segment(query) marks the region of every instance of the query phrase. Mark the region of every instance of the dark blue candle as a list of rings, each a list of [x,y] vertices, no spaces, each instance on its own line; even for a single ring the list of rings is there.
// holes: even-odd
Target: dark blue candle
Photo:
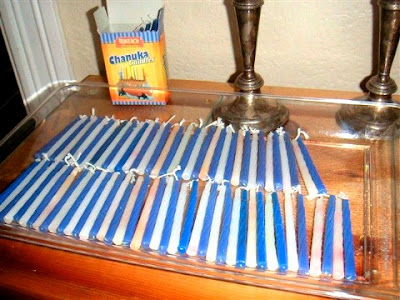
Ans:
[[[333,236],[334,224],[335,202],[335,196],[330,195],[326,215],[324,244],[323,253],[322,267],[321,269],[322,273],[329,275],[332,274],[333,254]]]
[[[276,192],[272,193],[273,213],[275,229],[275,235],[277,254],[277,258],[280,272],[286,272],[288,267],[288,263],[286,243],[284,225],[282,219],[278,197]]]
[[[223,216],[220,235],[217,251],[216,262],[218,264],[225,264],[226,260],[227,249],[229,236],[230,227],[232,210],[232,202],[231,187],[230,183],[225,183],[226,189],[225,193],[224,206]]]
[[[241,194],[240,216],[239,221],[239,229],[237,245],[236,267],[241,268],[246,268],[247,237],[248,217],[248,191],[242,189]]]
[[[240,185],[243,186],[247,186],[248,184],[250,156],[251,150],[251,136],[250,131],[246,131],[244,139],[244,145],[242,159],[242,164],[240,174]]]
[[[261,187],[265,187],[266,164],[266,146],[264,137],[266,133],[262,130],[260,130],[258,138],[258,158],[257,179],[257,185]]]
[[[176,135],[169,151],[161,168],[160,169],[159,175],[163,175],[167,173],[174,156],[178,148],[183,135],[183,133],[184,127],[182,126],[181,125]]]
[[[257,191],[256,195],[257,197],[257,269],[265,270],[267,266],[266,252],[265,229],[265,216],[264,212],[265,210],[264,206],[263,195],[261,191]]]
[[[354,245],[352,231],[351,218],[349,204],[349,200],[343,199],[342,205],[343,213],[343,230],[344,252],[344,264],[345,278],[351,281],[355,280],[357,276],[356,273],[355,264]]]
[[[273,159],[274,187],[276,191],[278,191],[282,190],[283,185],[282,181],[282,177],[281,158],[279,144],[279,136],[277,132],[274,132],[273,137]]]
[[[233,168],[236,151],[237,141],[238,137],[238,133],[237,132],[232,135],[232,137],[231,144],[229,150],[229,152],[226,165],[226,169],[224,175],[224,180],[230,181],[232,177]]]
[[[221,155],[223,146],[225,141],[226,135],[226,129],[225,129],[221,131],[220,136],[217,143],[209,169],[208,175],[211,180],[214,180],[215,178],[216,173],[218,165]]]
[[[297,234],[298,242],[298,248],[299,270],[299,274],[304,275],[308,274],[309,268],[309,260],[308,245],[307,236],[306,219],[305,212],[303,195],[298,193],[297,202],[297,220],[298,236]]]
[[[296,164],[296,160],[294,152],[292,143],[291,143],[289,134],[285,132],[284,137],[285,145],[287,152],[289,168],[291,182],[291,186],[296,188],[300,187],[299,179]]]

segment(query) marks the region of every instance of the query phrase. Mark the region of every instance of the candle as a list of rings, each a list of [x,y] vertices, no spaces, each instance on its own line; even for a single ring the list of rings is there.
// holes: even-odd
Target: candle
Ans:
[[[227,129],[226,130],[222,130],[219,137],[218,142],[215,148],[215,152],[213,153],[211,163],[210,162],[208,173],[203,170],[205,175],[202,180],[206,180],[208,178],[215,181],[215,178],[218,166],[221,158],[223,147],[226,146],[226,150],[229,145],[225,145],[225,141],[228,130],[229,131],[231,130]],[[206,159],[204,164],[202,168],[204,168],[206,163]],[[200,179],[202,179],[202,174],[200,174]],[[210,144],[209,151],[212,147]],[[226,162],[226,158],[223,159],[225,159],[225,164]],[[226,157],[228,153],[226,153]]]
[[[203,257],[205,258],[207,251],[210,235],[211,228],[215,207],[216,202],[218,185],[214,183],[211,188],[210,195],[209,197],[205,215],[201,232],[198,249],[197,254],[198,256]]]
[[[179,194],[179,181],[175,180],[173,186],[170,202],[169,204],[164,226],[163,230],[159,247],[159,252],[166,255],[170,240],[173,222],[176,211],[177,202]]]
[[[212,160],[219,159],[220,153],[225,135],[225,131],[222,124],[222,125],[218,126],[212,138],[205,155],[204,160],[201,165],[201,168],[199,174],[199,179],[203,180],[207,180],[209,178],[209,174],[210,166]]]
[[[187,207],[187,210],[180,239],[178,247],[178,252],[183,255],[186,254],[187,249],[189,244],[191,234],[195,216],[196,205],[197,201],[198,187],[198,181],[193,181],[192,184],[191,190]]]
[[[258,135],[258,158],[257,179],[257,186],[265,187],[266,164],[266,148],[264,136],[265,135],[264,131],[261,130]]]
[[[334,225],[335,203],[335,196],[331,195],[329,198],[325,222],[324,248],[323,254],[322,267],[321,269],[323,274],[332,275],[333,251],[333,235]]]
[[[149,134],[152,132],[155,127],[156,123],[158,126],[158,121],[157,123],[153,121],[149,120],[145,125],[143,129],[145,130],[141,134],[138,134],[138,141],[137,138],[131,143],[135,145],[133,146],[128,158],[124,159],[125,161],[122,165],[122,162],[118,163],[117,168],[115,169],[123,171],[122,170],[126,172],[130,170],[139,153],[140,153],[144,144],[148,139]]]
[[[290,193],[292,190],[291,180],[290,176],[289,165],[288,156],[285,143],[284,137],[284,133],[282,128],[280,128],[276,131],[278,131],[278,135],[276,136],[278,140],[279,146],[281,171],[282,185],[283,191],[286,193]]]
[[[316,204],[314,216],[314,223],[313,228],[312,243],[310,263],[310,268],[309,273],[311,276],[318,277],[321,273],[321,268],[322,246],[322,242],[324,227],[324,215],[323,200],[321,197],[317,199]]]
[[[37,190],[41,187],[45,187],[50,180],[62,166],[62,164],[52,163],[45,169],[43,169],[43,173],[37,174],[32,179],[26,187],[0,212],[0,220],[4,220],[5,223],[10,223],[14,220],[14,216]]]
[[[344,277],[344,269],[343,246],[343,227],[342,204],[342,199],[336,199],[335,203],[334,224],[333,247],[333,259],[332,274],[332,278],[336,280],[342,280]]]
[[[99,213],[101,208],[104,204],[114,185],[119,175],[118,173],[108,173],[101,184],[101,188],[97,189],[97,190],[89,204],[80,218],[72,233],[75,237],[87,240],[89,237],[89,232],[93,225],[97,216]]]
[[[56,193],[49,202],[43,201],[39,206],[34,212],[27,222],[27,226],[34,229],[39,230],[40,226],[44,220],[53,209],[70,187],[72,183],[77,175],[79,171],[77,168],[74,168],[71,173],[70,173]]]
[[[211,141],[212,141],[216,131],[217,131],[217,126],[211,126],[211,127],[208,132],[206,138],[205,136],[204,141],[199,152],[197,159],[192,172],[191,177],[194,180],[198,178],[199,178],[200,169],[203,164],[204,161],[207,153],[210,148]],[[215,144],[211,147],[215,148]],[[220,128],[218,126],[219,130],[220,132]]]
[[[218,241],[220,233],[221,222],[226,190],[226,185],[220,185],[218,196],[216,201],[214,213],[212,219],[210,234],[208,242],[208,247],[206,255],[206,260],[210,262],[216,262],[217,253]]]
[[[353,238],[352,231],[350,211],[349,204],[349,200],[343,198],[342,202],[343,212],[343,228],[344,236],[343,234],[344,248],[344,270],[345,274],[344,275],[346,279],[352,281],[356,279],[355,263]]]
[[[257,185],[257,175],[259,163],[258,160],[258,147],[259,141],[258,143],[259,137],[259,131],[257,130],[252,130],[251,150],[249,166],[248,184],[248,188],[256,189]]]
[[[207,130],[207,128],[199,128],[194,132],[198,134],[196,135],[198,136],[194,135],[193,136],[189,144],[187,149],[184,154],[180,163],[181,169],[181,171],[178,171],[177,174],[181,174],[183,179],[188,180],[189,180],[196,162],[199,152],[204,140]],[[192,144],[192,140],[194,141]]]
[[[305,212],[303,195],[298,193],[297,202],[297,218],[298,238],[298,242],[299,264],[299,274],[304,275],[308,274],[309,269],[308,252],[307,231],[306,224],[306,219]]]
[[[228,126],[226,129],[225,133],[225,137],[224,141],[219,158],[212,162],[217,165],[216,169],[215,176],[213,176],[215,182],[221,184],[224,178],[224,173],[225,171],[228,158],[229,151],[232,139],[233,130],[232,126]],[[210,178],[213,175],[214,167],[213,163],[210,172]]]
[[[167,252],[170,254],[176,254],[178,250],[180,235],[181,237],[181,233],[183,222],[184,212],[186,203],[187,195],[187,191],[189,187],[192,184],[188,183],[184,183],[186,182],[182,183],[179,195],[175,213],[172,226],[169,244],[168,245]]]
[[[292,143],[291,144],[290,138],[288,133],[284,133],[284,139],[287,152],[288,162],[290,175],[291,187],[296,189],[298,191],[300,190],[300,186],[298,174],[296,166],[296,161]]]
[[[126,144],[120,149],[120,151],[113,160],[110,164],[109,168],[112,170],[120,172],[125,164],[131,156],[132,153],[135,148],[140,140],[147,129],[150,123],[146,122],[144,123],[139,123],[139,124],[135,129],[128,139]]]
[[[256,268],[257,266],[257,220],[257,211],[256,194],[256,190],[250,190],[250,195],[248,203],[248,215],[247,238],[247,243],[246,250],[247,248],[246,257],[246,266],[252,268]],[[258,140],[256,145],[257,147]]]
[[[263,195],[261,191],[257,191],[256,196],[256,201],[257,225],[256,223],[257,229],[257,239],[256,243],[257,253],[257,269],[265,270],[267,266],[266,250],[265,223],[265,217],[264,213],[265,209],[264,206]]]
[[[183,131],[183,127],[178,124],[174,124],[179,126],[173,126],[171,132],[168,137],[168,138],[163,146],[160,151],[158,155],[154,158],[155,162],[154,166],[151,171],[150,174],[153,176],[159,176],[161,168],[167,158],[167,155],[169,155],[171,148],[174,142],[179,131],[181,132]],[[149,161],[149,165],[148,168],[150,166],[150,162]],[[177,147],[177,142],[176,145]]]
[[[240,182],[240,172],[242,163],[243,149],[244,137],[245,133],[242,129],[238,131],[237,137],[236,148],[232,174],[231,177],[231,184],[235,186],[238,186]]]
[[[158,213],[155,224],[153,234],[151,238],[150,245],[149,244],[150,249],[154,250],[158,250],[160,245],[162,234],[162,233],[164,226],[168,208],[170,202],[173,189],[174,185],[174,178],[169,176],[166,180],[167,183]]]
[[[160,169],[157,174],[156,169],[154,173],[155,176],[168,174],[167,173],[168,170],[171,165],[174,158],[178,153],[179,150],[183,154],[184,149],[182,150],[179,149],[181,142],[183,134],[184,128],[183,126],[179,126],[179,129],[175,135],[174,139],[170,147],[165,146],[164,149],[169,151],[165,158]]]
[[[279,266],[279,270],[284,273],[288,268],[288,261],[286,244],[284,227],[280,210],[280,205],[278,199],[277,193],[272,193],[273,211],[274,222],[275,228],[275,232],[277,252],[277,258]]]
[[[192,148],[188,146],[189,140],[191,137],[194,125],[195,124],[190,124],[187,128],[183,136],[175,153],[174,154],[171,162],[167,168],[167,170],[163,172],[163,174],[172,172],[178,165],[185,154],[187,153],[189,159],[193,145]],[[194,145],[195,142],[199,133],[200,133],[200,128],[196,129],[191,140],[190,140],[192,144]],[[190,149],[190,153],[188,153],[186,149]],[[182,164],[181,167],[183,168]]]
[[[274,167],[273,146],[273,134],[274,133],[270,132],[267,137],[266,150],[266,166],[265,185],[265,189],[267,192],[271,192],[275,190],[274,183]]]
[[[292,198],[291,193],[285,192],[284,194],[285,200],[284,204],[285,208],[285,216],[286,234],[288,262],[288,270],[290,271],[297,272],[299,268],[298,256],[297,251],[297,245],[295,229],[293,215]]]
[[[115,196],[109,206],[107,212],[99,223],[101,224],[96,234],[96,239],[100,241],[104,241],[108,230],[112,221],[113,220],[117,210],[123,205],[125,204],[133,188],[133,184],[131,183],[133,175],[128,173],[125,178],[118,190]]]
[[[27,223],[30,218],[37,209],[44,203],[44,205],[49,202],[51,198],[55,195],[62,185],[70,173],[72,172],[73,168],[68,166],[63,166],[55,175],[49,182],[47,187],[39,189],[35,192],[41,191],[35,198],[34,194],[17,213],[14,218],[22,227],[27,227]],[[48,191],[48,186],[50,188]]]
[[[147,223],[148,223],[150,213],[152,209],[159,186],[160,182],[160,178],[155,178],[149,192],[147,197],[141,214],[137,224],[136,230],[132,239],[130,246],[131,249],[138,250],[140,247],[141,243]]]
[[[238,137],[238,133],[234,133],[232,136],[231,144],[230,145],[229,152],[226,164],[225,173],[224,171],[223,179],[228,181],[230,182],[232,177],[234,162],[236,154],[237,142]]]
[[[277,132],[274,132],[273,139],[273,163],[274,191],[278,191],[282,190],[283,186],[282,180],[282,173],[281,158],[279,142],[279,136]]]
[[[241,199],[241,188],[236,188],[235,192],[232,209],[230,226],[229,233],[228,244],[226,256],[226,264],[231,265],[236,265],[237,251],[238,240],[239,224],[240,213]]]
[[[154,228],[160,207],[161,203],[164,193],[166,185],[166,178],[164,177],[162,178],[161,178],[155,198],[154,203],[149,216],[143,236],[141,243],[141,247],[144,249],[148,250],[149,248],[150,243],[154,230]]]
[[[210,181],[206,183],[204,190],[201,196],[200,202],[197,210],[197,214],[195,220],[192,231],[189,244],[187,249],[186,254],[190,256],[194,256],[197,255],[198,247],[200,239],[202,229],[208,203],[212,185],[213,185]]]
[[[265,241],[266,245],[267,265],[267,270],[274,271],[278,269],[278,264],[276,248],[275,243],[275,235],[274,230],[275,228],[274,223],[273,208],[272,197],[271,193],[267,193],[265,203],[265,234],[266,236]]]
[[[64,230],[68,225],[75,214],[75,213],[82,203],[87,205],[87,203],[93,195],[96,189],[97,189],[105,175],[105,172],[95,172],[95,173],[88,182],[88,183],[80,192],[74,200],[70,207],[69,206],[67,210],[65,206],[62,208],[62,212],[65,208],[65,213],[62,218],[61,222],[59,223],[58,227],[53,229],[51,225],[50,228],[51,232],[56,232],[59,234],[64,234]],[[72,234],[72,230],[69,226],[68,236]],[[75,217],[73,221],[79,221]],[[89,197],[86,196],[89,195]]]
[[[141,211],[146,194],[150,181],[150,177],[146,176],[144,178],[142,177],[138,178],[121,218],[119,222],[118,226],[112,239],[113,244],[118,245],[130,245],[137,223],[140,212]]]
[[[240,173],[239,182],[241,186],[246,186],[248,185],[249,173],[249,162],[252,158],[251,157],[251,136],[250,131],[247,130],[245,133],[243,150],[242,157],[242,161]],[[254,161],[254,156],[253,159]]]
[[[246,264],[247,242],[247,238],[248,216],[248,190],[241,190],[240,211],[239,225],[238,232],[237,248],[236,261],[236,268],[245,268]]]
[[[230,228],[232,208],[231,187],[230,183],[224,183],[225,188],[224,209],[223,214],[222,223],[220,231],[221,231],[217,250],[216,258],[215,262],[218,264],[225,264],[226,260],[227,251]]]

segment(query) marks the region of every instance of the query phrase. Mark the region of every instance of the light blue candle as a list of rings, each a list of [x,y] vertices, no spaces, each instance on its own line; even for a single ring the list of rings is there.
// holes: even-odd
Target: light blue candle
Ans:
[[[242,163],[240,174],[240,185],[243,186],[248,186],[249,172],[250,155],[251,151],[251,136],[250,131],[247,130],[245,134],[244,141],[244,143]]]
[[[261,187],[265,187],[265,183],[266,165],[266,146],[264,137],[265,133],[262,129],[259,133],[258,140],[258,158],[257,179],[257,185]]]
[[[224,207],[223,218],[221,228],[220,238],[219,239],[216,260],[216,264],[225,264],[227,251],[229,234],[230,228],[232,209],[232,202],[231,187],[230,183],[225,183],[226,190],[225,192]]]
[[[201,128],[197,128],[193,134],[185,149],[185,150],[179,164],[180,168],[181,169],[177,171],[176,174],[179,177],[177,178],[181,178],[182,174],[186,167],[189,161],[189,157],[190,158],[193,151],[194,146],[196,143],[200,133],[202,130]]]
[[[288,268],[288,261],[286,243],[284,226],[280,209],[280,206],[277,194],[276,192],[272,193],[273,213],[275,229],[275,236],[277,253],[277,257],[279,266],[279,270],[285,273]]]
[[[273,171],[274,177],[273,175],[274,181],[274,185],[275,191],[281,191],[283,187],[282,178],[281,158],[279,144],[279,134],[276,132],[274,132],[273,137]]]
[[[303,195],[298,193],[297,202],[297,219],[298,237],[297,235],[298,241],[298,248],[299,270],[299,274],[304,275],[308,274],[309,268],[309,260],[308,243],[307,238],[306,217],[305,212]]]

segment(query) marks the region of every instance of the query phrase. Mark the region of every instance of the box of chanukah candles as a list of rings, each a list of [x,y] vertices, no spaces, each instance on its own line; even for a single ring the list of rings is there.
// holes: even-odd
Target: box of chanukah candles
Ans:
[[[94,14],[100,38],[101,44],[112,103],[118,105],[162,105],[167,104],[169,93],[158,89],[167,88],[167,73],[165,36],[164,34],[162,1],[151,1],[140,3],[133,1],[117,1],[107,1],[107,13],[105,7],[99,8]]]

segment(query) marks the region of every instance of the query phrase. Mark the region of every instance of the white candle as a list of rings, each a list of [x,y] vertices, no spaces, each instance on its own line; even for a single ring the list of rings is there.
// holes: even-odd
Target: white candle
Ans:
[[[274,185],[274,179],[273,158],[273,132],[270,132],[267,137],[266,148],[266,182],[265,189],[267,192],[271,192],[275,190]]]
[[[189,180],[193,171],[196,162],[202,145],[207,132],[207,128],[205,127],[203,128],[202,128],[197,139],[191,154],[187,165],[185,169],[182,174],[182,178],[185,180]]]
[[[208,173],[212,158],[214,154],[217,143],[221,133],[221,130],[223,130],[223,125],[219,125],[221,126],[218,126],[214,135],[207,150],[206,156],[205,157],[199,174],[199,178],[202,180],[207,180],[208,178]]]
[[[212,184],[209,180],[206,184],[200,200],[195,221],[190,239],[187,251],[186,253],[190,256],[196,256],[197,254],[198,246],[200,241],[201,233],[203,226],[206,210],[208,203]]]
[[[316,277],[321,275],[321,265],[322,249],[322,245],[324,226],[324,217],[323,198],[319,197],[316,201],[313,230],[312,244],[311,251],[310,268],[309,272],[310,276]]]
[[[248,226],[246,254],[246,266],[252,268],[257,268],[257,217],[256,196],[256,192],[254,189],[250,191],[249,205]]]
[[[271,271],[275,271],[278,267],[277,255],[276,251],[275,242],[274,228],[273,207],[271,195],[272,194],[268,193],[266,194],[265,209],[265,228],[266,242],[267,264],[267,269]]]
[[[174,218],[171,231],[170,240],[168,245],[167,252],[170,254],[176,254],[178,249],[179,242],[181,233],[184,212],[187,199],[187,191],[190,184],[188,183],[182,183],[175,212]]]
[[[226,135],[224,143],[219,162],[218,163],[217,170],[215,178],[215,181],[220,184],[221,184],[224,178],[224,175],[227,161],[229,152],[229,150],[232,138],[233,131],[232,126],[228,126]]]
[[[241,188],[236,188],[233,203],[231,220],[229,236],[228,241],[228,245],[226,259],[226,264],[234,266],[235,264],[236,266],[237,246],[238,236],[239,224],[240,212],[241,192]]]
[[[170,176],[166,178],[166,186],[162,200],[160,206],[159,212],[157,216],[152,237],[150,243],[150,249],[157,250],[159,249],[159,247],[165,222],[165,220],[169,205],[172,192],[172,190],[174,182],[174,178]]]
[[[258,156],[258,139],[259,131],[257,130],[252,129],[252,135],[251,150],[249,168],[248,188],[255,189],[257,186],[257,176]]]
[[[178,148],[176,152],[168,169],[167,173],[171,173],[178,165],[183,155],[190,138],[193,130],[194,125],[192,124],[190,124],[187,128],[181,140]]]
[[[243,148],[243,144],[245,132],[244,134],[243,130],[239,130],[238,134],[236,150],[235,159],[234,163],[232,176],[231,180],[231,184],[235,186],[238,186],[240,182],[240,174],[242,162]]]
[[[333,262],[332,277],[336,280],[340,280],[344,278],[344,274],[343,239],[343,224],[342,203],[342,199],[337,198],[335,203],[334,226],[333,249]]]
[[[285,212],[286,234],[286,240],[288,259],[288,270],[290,271],[297,272],[299,268],[297,248],[297,243],[295,231],[295,227],[293,215],[292,196],[290,192],[284,192],[285,200],[284,204],[285,208]]]
[[[291,184],[291,180],[289,166],[288,156],[284,138],[284,134],[283,130],[280,130],[279,135],[279,145],[281,161],[282,174],[283,190],[286,193],[290,193],[292,190]],[[286,200],[286,195],[285,198]]]

